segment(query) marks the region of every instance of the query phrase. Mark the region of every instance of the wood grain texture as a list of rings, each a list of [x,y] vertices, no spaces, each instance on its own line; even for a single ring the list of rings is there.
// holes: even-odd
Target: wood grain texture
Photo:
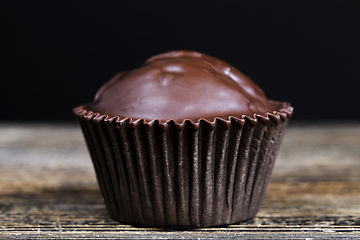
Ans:
[[[262,206],[256,218],[240,224],[214,228],[184,229],[178,230],[135,227],[114,222],[108,215],[96,182],[94,170],[78,125],[46,124],[9,124],[1,123],[0,128],[0,238],[78,238],[170,238],[174,239],[187,238],[249,238],[258,239],[293,238],[297,239],[314,238],[337,239],[342,238],[360,238],[360,123],[334,123],[330,124],[308,123],[290,124],[286,132]]]

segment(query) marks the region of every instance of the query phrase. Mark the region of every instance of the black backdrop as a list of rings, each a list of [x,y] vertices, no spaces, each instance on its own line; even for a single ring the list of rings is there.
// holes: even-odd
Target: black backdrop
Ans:
[[[318,1],[252,1],[207,1],[201,4],[172,2],[162,5],[154,5],[154,1],[129,3],[102,1],[10,1],[2,2],[1,13],[2,21],[2,60],[2,69],[0,103],[0,121],[50,121],[75,120],[72,114],[72,108],[92,100],[98,88],[109,78],[118,72],[139,67],[149,56],[172,50],[194,50],[208,54],[226,61],[246,74],[262,88],[270,99],[289,101],[295,108],[294,119],[360,119],[359,102],[360,58],[360,1],[334,1],[330,0]]]

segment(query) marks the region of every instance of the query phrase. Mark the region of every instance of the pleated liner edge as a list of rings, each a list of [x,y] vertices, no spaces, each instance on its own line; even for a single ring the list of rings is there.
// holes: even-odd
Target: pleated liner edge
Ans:
[[[186,120],[180,124],[172,120],[162,123],[157,120],[147,122],[142,119],[135,120],[128,118],[110,117],[86,110],[81,106],[73,110],[80,124],[92,159],[100,189],[108,211],[112,218],[120,222],[137,225],[164,227],[197,227],[227,225],[253,218],[261,205],[285,128],[293,110],[288,103],[281,110],[269,113],[265,116],[256,115],[252,118],[244,116],[242,119],[231,117],[227,120],[215,118],[213,122],[201,119],[197,122]]]

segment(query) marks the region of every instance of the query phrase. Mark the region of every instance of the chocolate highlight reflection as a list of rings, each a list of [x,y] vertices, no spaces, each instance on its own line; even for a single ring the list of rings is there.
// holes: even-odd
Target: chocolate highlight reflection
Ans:
[[[118,74],[107,82],[97,93],[94,102],[79,107],[73,110],[81,126],[91,155],[99,185],[109,213],[113,219],[130,224],[163,227],[196,227],[225,225],[240,222],[254,217],[262,202],[284,131],[293,110],[291,104],[268,100],[262,90],[243,74],[231,66],[222,61],[200,53],[188,51],[175,51],[155,56],[146,61],[141,68]]]

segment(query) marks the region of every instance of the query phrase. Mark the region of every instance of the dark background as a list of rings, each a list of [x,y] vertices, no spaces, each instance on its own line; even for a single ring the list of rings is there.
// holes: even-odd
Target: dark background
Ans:
[[[92,100],[98,88],[115,73],[139,67],[150,56],[172,50],[193,50],[208,54],[226,61],[246,74],[262,88],[270,99],[292,102],[295,109],[294,119],[302,120],[317,119],[360,119],[359,102],[360,60],[360,2],[355,0],[339,1],[252,1],[207,1],[200,4],[189,3],[183,4],[172,2],[160,5],[138,2],[132,4],[106,1],[91,2],[85,1],[10,1],[2,2],[1,12],[2,32],[2,69],[0,103],[0,121],[75,121],[72,112],[72,108]]]

